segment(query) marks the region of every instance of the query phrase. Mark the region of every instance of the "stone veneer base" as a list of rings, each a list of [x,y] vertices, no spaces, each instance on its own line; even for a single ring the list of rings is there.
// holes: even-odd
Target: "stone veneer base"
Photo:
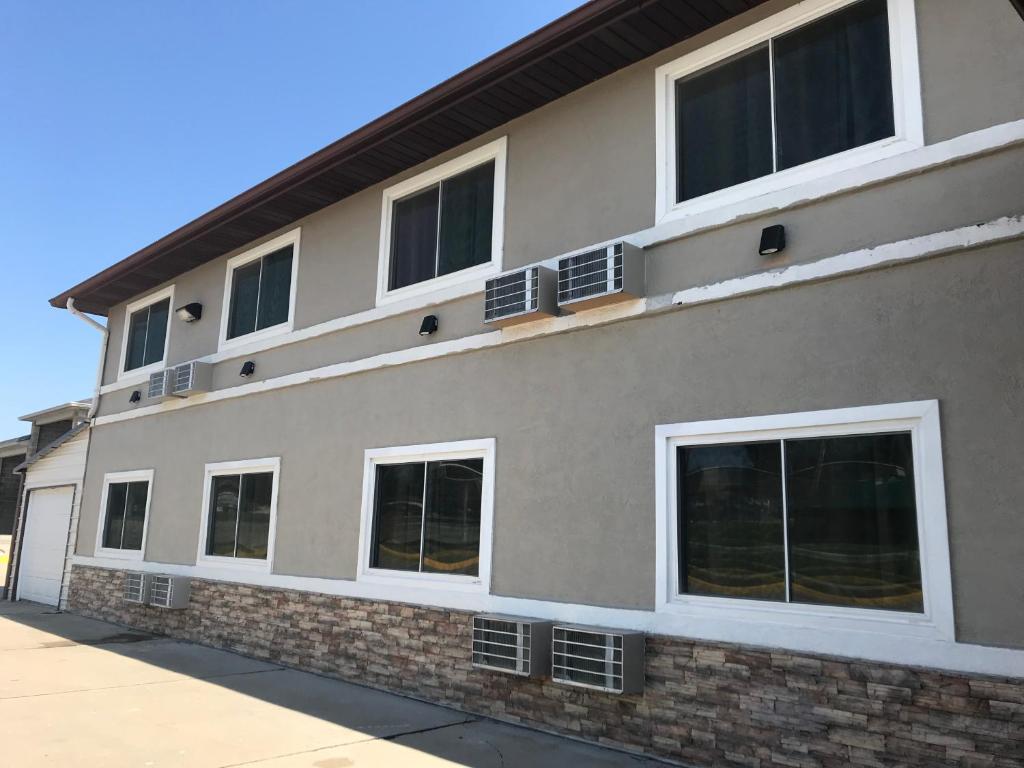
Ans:
[[[535,727],[695,766],[830,768],[841,766],[936,766],[1024,768],[1024,681],[944,672],[662,636],[647,636],[644,690],[643,695],[611,695],[474,669],[470,662],[471,615],[466,612],[279,589],[193,579],[189,608],[175,611],[122,603],[123,572],[76,565],[72,570],[69,607],[77,613],[338,678],[502,720]]]

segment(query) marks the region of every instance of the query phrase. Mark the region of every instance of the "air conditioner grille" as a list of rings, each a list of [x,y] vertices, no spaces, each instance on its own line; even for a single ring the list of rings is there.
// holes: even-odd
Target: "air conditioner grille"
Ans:
[[[151,374],[148,381],[147,398],[159,398],[164,396],[169,393],[167,389],[167,375],[168,371],[160,371]]]
[[[169,607],[173,604],[174,594],[174,582],[172,578],[167,576],[153,576],[150,589],[150,603],[159,607]]]
[[[527,675],[531,674],[531,628],[529,624],[477,616],[473,623],[473,665]]]
[[[123,592],[123,598],[125,602],[136,603],[144,603],[146,599],[146,583],[145,574],[133,572],[125,573],[125,578]]]
[[[495,320],[538,310],[539,282],[540,276],[537,268],[528,268],[487,280],[485,295],[485,322],[492,322]]]
[[[172,390],[175,393],[190,389],[192,382],[194,369],[192,364],[183,364],[174,368],[174,378]]]
[[[612,692],[622,692],[624,672],[623,659],[623,637],[619,635],[561,627],[555,627],[553,631],[552,658],[552,676],[555,680]]]
[[[558,304],[570,303],[592,297],[615,293],[623,290],[623,256],[622,243],[563,258],[559,260],[558,281]]]

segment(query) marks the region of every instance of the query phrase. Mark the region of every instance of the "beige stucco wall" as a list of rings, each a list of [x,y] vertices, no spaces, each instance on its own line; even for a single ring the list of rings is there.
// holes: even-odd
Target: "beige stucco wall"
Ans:
[[[1005,607],[1022,596],[1018,565],[1024,555],[1016,502],[1024,490],[1017,459],[1024,448],[1024,433],[1012,427],[1024,412],[1024,357],[1016,340],[1024,320],[1023,244],[1018,242],[865,274],[497,348],[305,385],[100,427],[94,431],[78,552],[92,552],[102,472],[153,466],[156,471],[146,558],[158,562],[193,563],[198,545],[203,466],[207,462],[269,456],[282,456],[275,572],[353,579],[357,556],[363,451],[367,448],[483,437],[497,438],[493,588],[497,594],[612,606],[652,608],[654,596],[654,428],[655,424],[938,398],[941,404],[958,634],[965,641],[1024,647],[1024,616]]]

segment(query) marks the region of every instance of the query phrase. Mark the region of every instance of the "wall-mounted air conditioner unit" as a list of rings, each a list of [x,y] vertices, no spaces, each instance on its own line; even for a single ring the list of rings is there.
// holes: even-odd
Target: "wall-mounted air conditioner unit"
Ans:
[[[638,693],[643,690],[644,676],[644,633],[608,630],[592,627],[557,625],[552,629],[552,679],[559,683],[616,693]]]
[[[506,273],[486,281],[485,296],[484,322],[502,327],[546,317],[552,317],[557,314],[556,291],[556,276],[553,270],[539,266],[530,266],[525,268]]]
[[[575,311],[643,297],[645,293],[644,282],[644,257],[642,249],[624,242],[619,242],[608,246],[559,259],[557,304],[560,308]]]
[[[197,393],[210,391],[212,379],[212,366],[208,363],[194,361],[173,367],[172,394],[179,397],[185,397]]]
[[[138,572],[127,572],[125,576],[123,590],[123,601],[127,603],[145,604],[148,596],[150,578],[149,574]]]
[[[478,615],[473,617],[472,663],[475,667],[529,677],[546,677],[550,672],[550,658],[551,622],[519,617],[496,615]]]
[[[152,373],[149,377],[147,389],[147,399],[152,400],[162,401],[174,398],[173,389],[173,383],[174,369],[167,369]]]
[[[171,609],[182,609],[188,606],[190,594],[190,577],[167,575],[152,575],[150,579],[149,604],[156,607]]]

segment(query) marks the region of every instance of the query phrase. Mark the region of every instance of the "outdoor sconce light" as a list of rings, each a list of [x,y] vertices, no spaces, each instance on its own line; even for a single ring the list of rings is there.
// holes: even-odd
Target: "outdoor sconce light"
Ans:
[[[201,318],[202,314],[202,304],[198,302],[193,302],[177,309],[176,314],[178,318],[187,323],[195,322]]]
[[[247,378],[253,375],[255,370],[255,363],[251,361],[244,362],[239,374],[241,377],[245,377]]]
[[[775,225],[766,227],[762,230],[759,248],[759,254],[763,256],[774,255],[784,250],[786,245],[785,230],[783,225]]]
[[[428,315],[423,318],[419,331],[419,336],[428,336],[436,332],[438,328],[438,319],[436,315]]]
[[[134,390],[131,394],[129,400],[130,403],[137,403],[141,401],[141,392],[138,390]]]

